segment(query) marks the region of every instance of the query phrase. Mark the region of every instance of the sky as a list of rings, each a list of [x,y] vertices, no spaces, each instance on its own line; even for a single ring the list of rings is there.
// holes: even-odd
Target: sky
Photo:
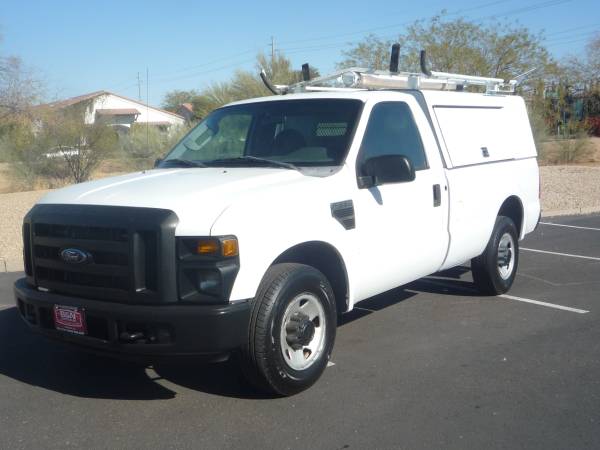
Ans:
[[[450,2],[440,0],[411,2],[368,0],[280,2],[270,1],[136,1],[62,1],[2,0],[0,7],[0,56],[16,55],[44,81],[47,101],[70,97],[99,90],[107,90],[135,98],[140,94],[145,102],[147,94],[151,105],[160,105],[166,92],[178,89],[201,89],[213,83],[228,80],[236,69],[253,69],[256,53],[270,53],[272,37],[277,51],[282,51],[299,68],[304,61],[319,69],[322,74],[332,71],[342,58],[342,51],[371,33],[390,38],[398,34],[406,24],[418,19],[426,19],[445,9],[453,17],[462,17],[485,24],[495,18],[519,23],[536,33],[545,32],[547,49],[557,58],[583,54],[586,42],[600,31],[597,0],[457,0]]]

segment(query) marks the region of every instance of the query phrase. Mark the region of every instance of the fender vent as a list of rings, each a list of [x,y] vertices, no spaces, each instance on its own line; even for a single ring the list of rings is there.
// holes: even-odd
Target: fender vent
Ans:
[[[331,209],[332,215],[346,230],[355,229],[355,214],[352,200],[347,200],[341,202],[331,203]]]

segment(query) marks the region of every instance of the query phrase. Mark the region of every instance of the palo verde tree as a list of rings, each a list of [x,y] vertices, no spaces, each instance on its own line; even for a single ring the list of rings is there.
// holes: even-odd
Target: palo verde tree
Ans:
[[[27,67],[19,57],[0,54],[0,161],[4,161],[10,158],[10,147],[16,142],[26,142],[31,132],[32,118],[31,114],[32,106],[40,100],[42,93],[42,84],[36,75],[35,71]]]
[[[78,183],[88,180],[97,166],[104,159],[115,149],[117,142],[117,134],[113,128],[100,122],[89,124],[84,121],[86,104],[58,110],[51,110],[41,107],[36,110],[32,130],[19,142],[14,142],[12,149],[12,161],[16,171],[27,174],[31,184],[35,179],[44,178],[52,185],[60,184],[66,180]]]
[[[164,98],[162,104],[162,108],[168,111],[176,112],[180,105],[186,103],[191,103],[200,96],[200,92],[194,89],[189,90],[174,90],[167,93]]]
[[[343,52],[344,59],[338,64],[339,68],[357,66],[378,69],[387,69],[389,65],[389,54],[391,46],[395,41],[401,44],[400,65],[402,70],[419,72],[419,50],[425,50],[432,70],[509,79],[534,68],[538,69],[532,78],[540,78],[554,67],[551,58],[542,44],[542,36],[533,34],[527,28],[516,25],[502,23],[480,24],[461,18],[449,20],[443,13],[430,19],[417,21],[410,25],[394,39],[385,39],[370,35],[350,49]]]
[[[214,109],[231,102],[256,97],[272,95],[266,88],[259,76],[260,70],[264,69],[270,80],[276,84],[288,84],[301,81],[302,77],[301,70],[294,68],[290,60],[279,52],[273,60],[262,53],[257,56],[254,71],[242,70],[236,71],[230,80],[213,84],[192,97],[191,102],[194,107],[194,112],[198,118],[203,118]],[[181,100],[185,96],[181,93],[198,93],[193,91],[174,91],[166,94],[163,104],[172,103],[172,99]],[[311,77],[318,76],[318,71],[311,67]]]

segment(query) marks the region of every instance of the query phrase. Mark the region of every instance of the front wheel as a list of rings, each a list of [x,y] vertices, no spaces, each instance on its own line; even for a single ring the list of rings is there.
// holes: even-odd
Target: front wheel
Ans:
[[[336,312],[335,299],[330,285],[326,277],[318,270],[310,266],[292,263],[284,263],[272,266],[265,275],[258,290],[252,309],[247,343],[242,350],[242,370],[251,383],[262,390],[280,395],[292,395],[309,387],[320,377],[327,365],[333,348],[336,331]]]
[[[515,225],[511,218],[503,216],[498,216],[492,234],[484,252],[479,256],[472,259],[471,264],[473,278],[476,286],[483,294],[490,295],[498,295],[507,292],[511,287],[516,276],[519,257],[519,252],[518,233]]]

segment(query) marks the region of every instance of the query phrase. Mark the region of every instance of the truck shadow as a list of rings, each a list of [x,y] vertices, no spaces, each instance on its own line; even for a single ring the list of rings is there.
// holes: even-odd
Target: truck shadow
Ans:
[[[143,365],[120,361],[89,354],[67,345],[52,341],[31,332],[23,322],[17,309],[13,307],[0,310],[0,375],[33,386],[76,397],[122,400],[166,400],[174,398],[181,387],[220,396],[249,399],[269,399],[274,397],[257,394],[242,378],[234,358],[222,363],[207,364],[195,362],[171,364],[157,364],[150,370]],[[423,292],[445,295],[466,295],[465,286],[472,290],[472,284],[458,279],[463,272],[459,269],[448,273],[435,275],[445,277],[443,287],[428,283],[425,278],[400,288],[394,289],[361,302],[352,312],[345,314],[340,318],[338,325],[342,327],[370,314],[385,310]]]

